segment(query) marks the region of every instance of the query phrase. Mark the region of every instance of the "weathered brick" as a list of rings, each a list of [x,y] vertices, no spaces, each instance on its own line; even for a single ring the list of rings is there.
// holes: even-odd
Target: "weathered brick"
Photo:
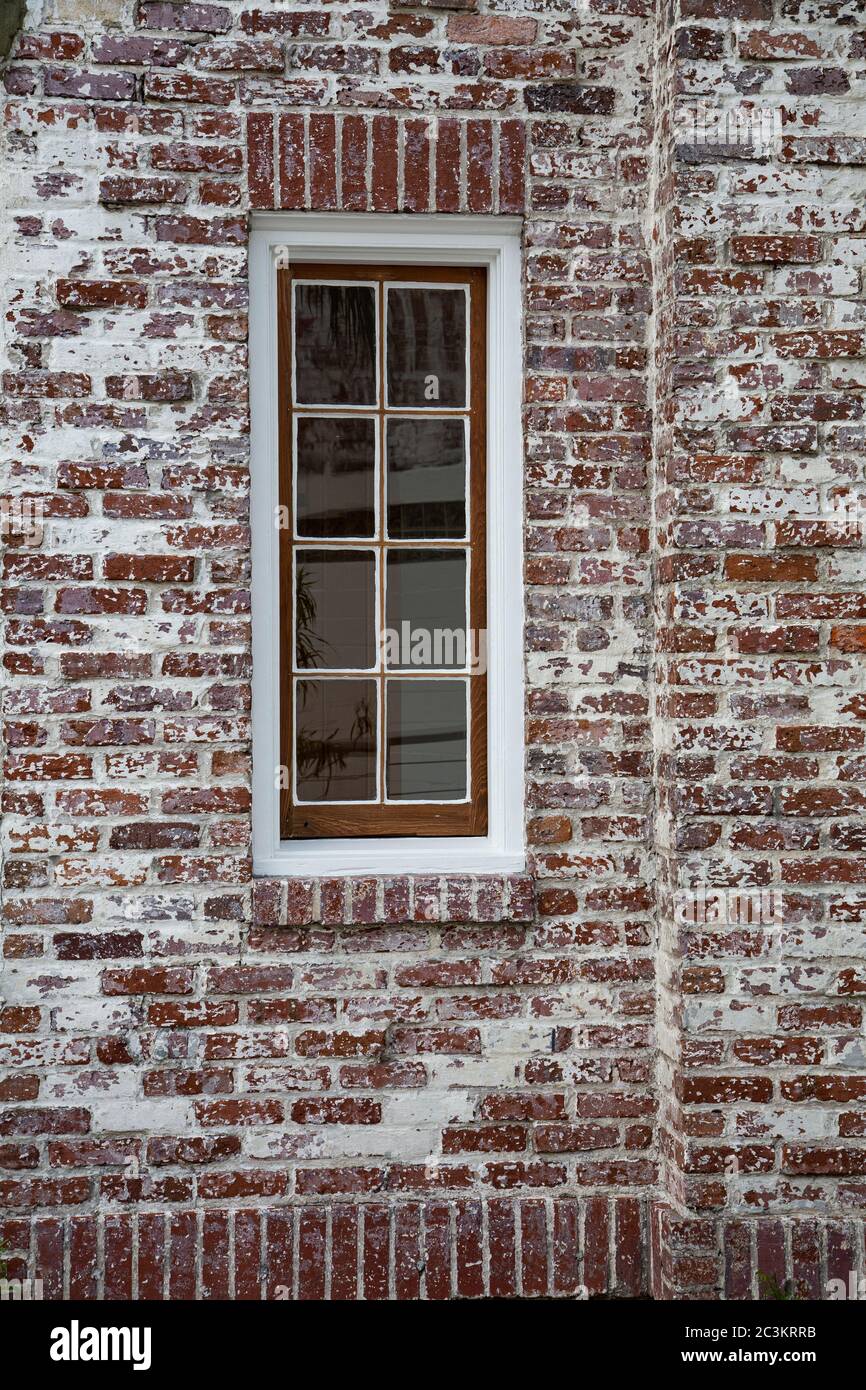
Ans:
[[[863,442],[858,179],[866,144],[855,132],[864,37],[831,0],[806,10],[791,0],[688,0],[675,16],[642,0],[591,0],[588,9],[407,0],[365,8],[135,0],[100,27],[64,1],[20,34],[4,75],[9,176],[24,198],[11,212],[3,421],[11,490],[38,504],[41,535],[33,544],[5,508],[4,952],[16,992],[0,1012],[5,1225],[14,1260],[44,1262],[49,1297],[384,1298],[646,1296],[671,1298],[760,1297],[759,1270],[818,1294],[824,1268],[852,1267],[866,1194],[858,1044],[866,976],[852,955],[863,916],[866,713],[860,525],[837,506],[855,488]],[[251,862],[248,240],[253,210],[522,215],[523,479],[524,630],[527,872],[265,879]],[[702,139],[697,117],[738,110],[752,117],[725,141]]]

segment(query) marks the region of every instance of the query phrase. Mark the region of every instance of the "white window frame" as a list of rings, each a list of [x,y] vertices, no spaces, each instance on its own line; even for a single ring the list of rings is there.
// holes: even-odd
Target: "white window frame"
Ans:
[[[287,877],[520,872],[524,867],[523,544],[521,234],[521,219],[453,216],[264,213],[252,214],[250,245],[250,376],[251,414],[253,874]],[[275,521],[278,502],[277,263],[302,262],[483,265],[488,268],[487,485],[488,834],[482,837],[385,837],[285,841],[279,836],[279,712],[280,690],[277,632],[279,605],[279,534]]]

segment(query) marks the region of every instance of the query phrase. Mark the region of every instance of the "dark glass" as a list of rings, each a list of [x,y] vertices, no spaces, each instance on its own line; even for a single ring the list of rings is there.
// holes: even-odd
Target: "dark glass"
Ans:
[[[299,549],[295,552],[296,660],[298,668],[365,669],[374,667],[376,634],[375,558],[372,551],[345,548],[330,550]]]
[[[297,421],[297,474],[296,511],[297,533],[304,536],[325,537],[372,537],[375,532],[375,473],[376,421],[370,417],[351,418],[298,416]]]
[[[466,356],[467,298],[464,289],[442,289],[434,287],[389,288],[387,311],[387,404],[396,407],[465,408],[467,404]]]
[[[297,800],[304,802],[370,801],[376,799],[376,683],[371,679],[297,680],[295,715],[295,747]]]
[[[392,668],[407,667],[414,669],[453,668],[466,665],[466,552],[462,550],[418,550],[390,550],[387,555],[386,624],[391,645],[387,653],[387,665]]]
[[[404,419],[392,417],[388,419],[386,434],[387,469],[387,515],[389,536],[400,539],[460,538],[466,534],[466,426],[464,420],[433,417],[422,419]]]
[[[467,797],[467,682],[448,680],[388,680],[386,684],[387,763],[386,768],[387,796],[391,799],[440,801],[463,800]]]
[[[295,401],[300,404],[345,405],[373,405],[377,404],[376,335],[376,291],[374,287],[359,285],[340,286],[298,281],[295,287],[294,337],[296,384]]]

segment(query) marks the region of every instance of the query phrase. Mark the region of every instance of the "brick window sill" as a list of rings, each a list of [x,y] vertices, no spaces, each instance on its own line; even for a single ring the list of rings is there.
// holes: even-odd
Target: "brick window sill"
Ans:
[[[533,921],[535,913],[535,881],[529,874],[506,875],[418,876],[290,879],[280,878],[258,878],[253,885],[253,925],[261,927],[294,927],[310,925],[357,926],[374,924],[439,923],[516,923]]]

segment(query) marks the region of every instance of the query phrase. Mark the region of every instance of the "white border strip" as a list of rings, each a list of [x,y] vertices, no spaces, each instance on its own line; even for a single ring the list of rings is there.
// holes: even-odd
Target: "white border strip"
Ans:
[[[518,872],[524,868],[523,552],[522,366],[520,219],[449,216],[300,214],[253,213],[250,242],[250,314],[252,597],[253,657],[253,872],[258,876],[314,877],[367,874]],[[278,604],[278,469],[276,272],[278,248],[286,248],[291,260],[488,266],[487,536],[488,596],[488,835],[482,837],[425,837],[281,841],[279,837],[279,667],[276,635]]]

